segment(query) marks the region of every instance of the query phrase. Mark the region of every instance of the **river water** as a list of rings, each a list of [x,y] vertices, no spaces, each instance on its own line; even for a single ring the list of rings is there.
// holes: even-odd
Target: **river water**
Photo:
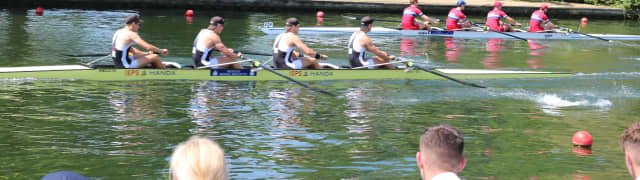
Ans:
[[[224,149],[230,175],[234,179],[415,179],[420,177],[415,161],[419,137],[425,128],[442,123],[458,127],[464,135],[467,166],[460,174],[464,179],[629,179],[618,143],[620,132],[630,124],[640,120],[640,42],[628,41],[611,43],[598,40],[539,40],[534,44],[513,40],[374,36],[374,43],[383,50],[424,63],[431,67],[493,69],[515,69],[576,72],[575,76],[564,78],[511,79],[472,80],[490,88],[480,89],[463,86],[445,80],[343,81],[312,82],[311,84],[339,94],[338,98],[327,97],[287,82],[152,81],[112,82],[69,80],[4,79],[0,81],[0,168],[0,179],[38,179],[48,173],[61,170],[71,170],[95,179],[167,179],[168,161],[173,148],[192,135],[207,136],[217,141]],[[171,52],[162,59],[190,65],[191,45],[197,32],[206,26],[211,15],[220,15],[226,18],[222,39],[228,47],[245,51],[269,52],[275,36],[264,35],[258,28],[267,20],[279,26],[290,16],[300,17],[303,26],[317,26],[313,13],[243,13],[198,11],[193,19],[184,18],[181,10],[107,11],[47,9],[43,16],[34,16],[34,10],[0,9],[0,62],[5,66],[26,66],[86,63],[96,58],[69,58],[62,54],[109,53],[112,33],[122,26],[126,15],[139,12],[144,20],[139,34],[146,40]],[[347,35],[304,35],[303,39],[310,47],[329,55],[331,63],[345,65]],[[640,34],[638,22],[591,20],[584,33]],[[571,135],[578,130],[587,130],[595,137],[592,150],[574,148],[571,144]],[[334,13],[327,13],[322,26],[355,26],[359,24]],[[577,19],[560,19],[553,22],[576,29]],[[379,18],[399,18],[391,14],[375,14]],[[397,26],[392,23],[375,22],[380,26]],[[522,23],[527,25],[527,17],[516,17]],[[248,56],[263,61],[266,57]],[[431,15],[444,20],[444,15]]]

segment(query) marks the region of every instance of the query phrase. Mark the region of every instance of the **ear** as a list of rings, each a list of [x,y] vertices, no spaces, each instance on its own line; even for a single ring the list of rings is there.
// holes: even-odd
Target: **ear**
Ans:
[[[633,178],[636,178],[635,172],[633,164],[633,159],[628,151],[625,151],[625,156],[626,164],[630,174]]]
[[[422,169],[424,168],[421,160],[421,156],[420,152],[417,152],[416,155],[416,162],[419,168]]]
[[[456,172],[460,172],[465,168],[466,164],[466,158],[463,156],[460,161],[458,169],[458,171]]]

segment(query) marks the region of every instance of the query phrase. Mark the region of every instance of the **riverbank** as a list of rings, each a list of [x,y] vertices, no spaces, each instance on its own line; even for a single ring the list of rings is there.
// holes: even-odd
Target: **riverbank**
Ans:
[[[49,0],[45,1],[29,0],[21,1],[6,1],[0,4],[0,5],[12,8],[32,8],[37,6],[41,6],[45,8],[78,8],[101,9],[138,9],[153,8],[184,9],[204,9],[211,10],[222,9],[227,10],[260,11],[303,11],[318,10],[344,12],[383,12],[388,13],[401,12],[403,8],[407,6],[409,0],[295,0],[246,0],[239,2],[236,0],[201,0],[197,1],[149,0],[112,0],[104,1],[82,0]],[[548,13],[550,17],[585,17],[601,19],[624,19],[624,9],[576,3],[558,2],[553,1],[548,3],[552,10]],[[512,16],[529,16],[531,12],[538,8],[542,2],[526,2],[520,1],[504,0],[504,9]],[[431,0],[420,2],[421,8],[429,14],[446,14],[455,4],[456,0]],[[464,13],[470,15],[485,15],[492,7],[493,0],[467,0],[468,6]]]

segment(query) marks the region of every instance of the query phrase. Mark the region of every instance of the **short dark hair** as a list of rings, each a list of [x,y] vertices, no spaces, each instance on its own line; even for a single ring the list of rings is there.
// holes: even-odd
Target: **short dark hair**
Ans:
[[[463,136],[457,129],[447,124],[443,124],[435,126],[426,129],[420,138],[420,153],[424,153],[429,154],[425,157],[438,168],[449,171],[454,172],[458,171],[459,164],[463,156],[464,143]]]
[[[134,23],[141,23],[145,21],[141,20],[137,14],[131,14],[126,17],[125,22],[128,25]]]
[[[288,27],[290,27],[295,26],[300,24],[297,18],[293,17],[291,17],[287,19],[286,22],[285,26]]]
[[[417,3],[419,1],[417,0],[410,0],[410,4]]]
[[[362,30],[366,30],[368,27],[368,25],[372,24],[374,21],[374,19],[369,16],[364,16],[366,17],[361,18],[361,25],[360,29]]]
[[[218,24],[223,25],[224,25],[224,18],[223,18],[219,16],[215,16],[211,18],[210,22],[210,26],[213,26],[214,27],[218,25]]]

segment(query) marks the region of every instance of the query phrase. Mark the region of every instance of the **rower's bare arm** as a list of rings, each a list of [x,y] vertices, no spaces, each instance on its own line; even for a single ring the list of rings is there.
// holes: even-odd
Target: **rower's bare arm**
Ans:
[[[296,47],[302,51],[305,55],[306,56],[313,58],[316,58],[313,56],[317,53],[315,51],[311,49],[303,43],[301,39],[299,37],[295,36],[293,36],[291,40],[293,43],[295,47]],[[299,55],[298,57],[300,57]]]
[[[141,38],[140,37],[138,34],[134,33],[133,33],[131,34],[130,34],[132,41],[133,41],[140,46],[145,49],[152,52],[165,54],[169,53],[167,49],[161,49],[154,46],[149,43],[148,43]]]
[[[510,17],[506,17],[507,21],[509,21],[510,24],[514,25],[518,25],[518,24],[514,19]]]
[[[437,25],[438,23],[439,22],[435,21],[429,17],[425,15],[423,15],[422,18],[426,21],[431,23],[432,24]]]
[[[219,41],[215,42],[215,44],[216,49],[218,49],[221,53],[227,57],[234,58],[238,58],[242,55],[240,54],[242,53],[234,54],[232,49],[226,47],[221,41]]]
[[[367,51],[374,53],[377,56],[387,61],[391,60],[392,57],[388,56],[388,53],[385,52],[378,49],[372,42],[369,37],[365,37],[360,40],[362,45],[363,43]],[[364,44],[363,42],[364,40]]]

